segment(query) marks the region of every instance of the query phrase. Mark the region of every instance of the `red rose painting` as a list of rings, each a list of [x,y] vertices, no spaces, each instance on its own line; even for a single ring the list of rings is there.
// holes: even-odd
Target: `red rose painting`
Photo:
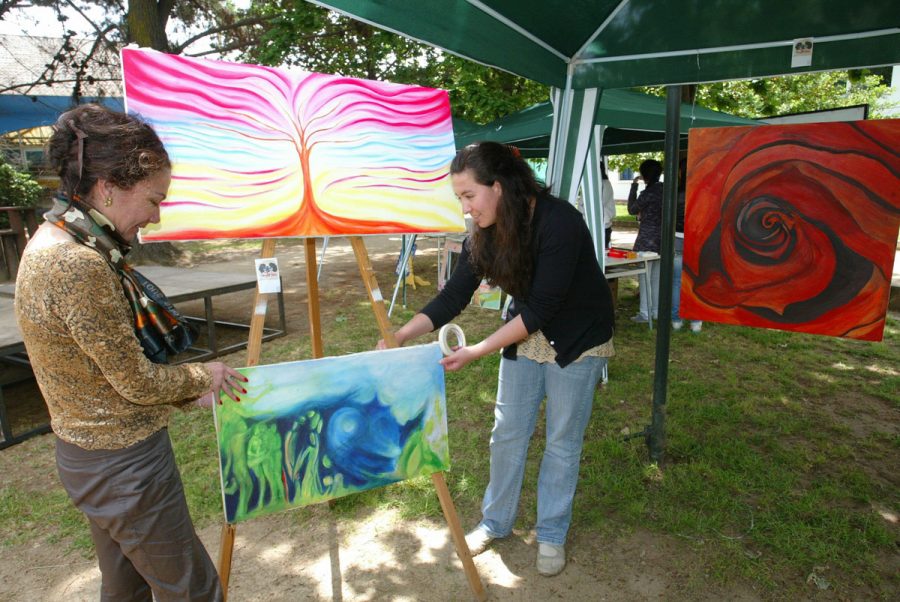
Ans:
[[[690,130],[681,313],[685,318],[871,340],[882,340],[900,217],[900,120],[698,129]]]

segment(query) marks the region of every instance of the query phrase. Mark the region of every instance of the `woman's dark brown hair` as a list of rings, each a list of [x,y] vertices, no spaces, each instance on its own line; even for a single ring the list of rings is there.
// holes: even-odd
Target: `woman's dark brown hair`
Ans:
[[[498,205],[495,225],[483,229],[476,226],[470,242],[470,259],[477,271],[485,276],[492,285],[499,286],[506,292],[515,297],[522,297],[527,294],[532,276],[534,259],[531,248],[531,226],[532,200],[542,193],[531,169],[514,147],[494,142],[482,142],[467,146],[459,151],[451,164],[450,173],[456,174],[469,170],[477,183],[488,187],[499,181],[502,193]]]
[[[129,190],[140,181],[171,165],[168,155],[161,141],[151,126],[138,117],[111,110],[99,104],[84,104],[62,114],[53,127],[54,131],[48,143],[47,151],[48,161],[60,177],[60,191],[70,198],[78,197],[86,199],[94,185],[101,178],[125,190]]]

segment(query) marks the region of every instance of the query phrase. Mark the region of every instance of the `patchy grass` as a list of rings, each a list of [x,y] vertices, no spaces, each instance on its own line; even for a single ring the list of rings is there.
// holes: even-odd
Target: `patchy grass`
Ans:
[[[623,226],[637,228],[638,224],[637,216],[628,214],[627,203],[623,202],[616,202],[616,214],[614,220],[614,228],[617,223],[620,227]]]
[[[892,599],[897,593],[897,551],[900,490],[896,462],[900,448],[900,323],[891,317],[883,343],[870,343],[705,323],[702,333],[673,332],[669,373],[666,456],[660,466],[651,465],[641,437],[626,439],[649,423],[656,332],[627,319],[637,308],[636,288],[626,280],[619,287],[617,354],[610,364],[610,382],[599,391],[585,441],[580,484],[574,510],[573,531],[607,537],[642,529],[686,540],[714,581],[748,581],[763,598],[796,599],[819,595],[815,583],[828,582],[829,594],[841,599]],[[495,354],[446,377],[452,469],[446,477],[464,526],[475,524],[488,474],[488,448],[499,359]],[[10,546],[28,540],[60,541],[81,548],[90,547],[86,524],[62,494],[43,495],[36,501],[28,481],[4,478],[0,491],[0,546]],[[170,428],[193,516],[199,526],[221,521],[221,499],[213,429],[207,413],[191,412],[177,414]],[[322,323],[326,356],[372,349],[379,335],[361,284],[321,292]],[[337,500],[332,511],[349,519],[368,507],[392,507],[409,517],[442,516],[430,479],[423,478]],[[543,442],[543,424],[539,422],[531,448],[517,529],[530,529],[534,523],[536,478]],[[262,364],[310,358],[309,337],[299,332],[263,345]],[[458,320],[470,340],[479,340],[500,325],[499,312],[470,307]],[[402,324],[435,293],[433,286],[408,291],[408,308],[395,307],[393,324]],[[434,260],[416,260],[416,272],[434,274]],[[391,287],[393,273],[386,269],[378,273],[382,287]],[[314,509],[296,510],[296,521],[310,520]],[[705,584],[696,583],[699,598]]]

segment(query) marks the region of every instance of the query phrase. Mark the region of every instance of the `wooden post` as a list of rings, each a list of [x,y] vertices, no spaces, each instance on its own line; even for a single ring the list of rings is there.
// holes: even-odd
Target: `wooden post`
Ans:
[[[320,309],[316,261],[316,249],[315,238],[305,238],[306,279],[308,300],[308,307],[312,353],[312,358],[322,358],[324,354],[320,315]]]
[[[476,600],[483,601],[487,598],[470,552],[467,546],[458,516],[442,471],[431,475],[458,555],[463,565],[465,574]],[[398,347],[377,281],[363,241],[361,237],[351,237],[350,241],[378,324],[379,330],[387,348],[394,348]]]
[[[390,321],[384,306],[384,300],[362,238],[355,236],[349,238],[356,257],[361,276],[368,294],[373,311],[375,315],[378,327],[387,348],[394,348],[398,346],[394,337]]]
[[[253,306],[254,310],[251,319],[248,340],[246,366],[252,366],[258,365],[260,357],[267,308],[268,294],[260,293],[257,286]],[[227,600],[234,545],[236,534],[236,525],[225,522],[223,526],[220,543],[219,565],[218,570],[224,599]],[[261,259],[270,258],[274,256],[276,241],[272,239],[266,239],[263,243],[260,255]]]
[[[261,352],[262,337],[264,329],[268,297],[268,294],[260,293],[257,287],[254,299],[254,311],[251,319],[248,339],[247,355],[246,366],[254,366],[258,364]],[[261,259],[270,258],[274,256],[275,246],[275,239],[266,239],[263,243],[262,250],[260,256]]]
[[[227,600],[228,596],[228,590],[234,545],[236,534],[236,525],[227,522],[223,524],[220,542],[219,569],[218,569],[223,596],[223,600]]]

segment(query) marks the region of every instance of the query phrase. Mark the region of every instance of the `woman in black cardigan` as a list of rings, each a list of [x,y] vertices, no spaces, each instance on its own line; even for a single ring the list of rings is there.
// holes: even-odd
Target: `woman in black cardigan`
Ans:
[[[467,238],[457,267],[442,291],[394,335],[400,345],[446,324],[464,309],[484,277],[513,297],[505,324],[483,341],[456,349],[441,362],[447,370],[456,371],[475,359],[503,348],[491,448],[490,481],[484,496],[481,523],[465,537],[473,555],[482,552],[493,539],[509,536],[515,521],[528,447],[542,400],[546,397],[546,445],[538,481],[537,568],[542,575],[555,575],[565,567],[565,541],[570,521],[584,434],[590,415],[595,388],[612,348],[614,318],[611,294],[595,256],[592,240],[582,215],[568,203],[552,197],[538,185],[530,168],[514,147],[488,142],[468,146],[458,153],[450,168],[454,192],[474,223],[474,232]]]

